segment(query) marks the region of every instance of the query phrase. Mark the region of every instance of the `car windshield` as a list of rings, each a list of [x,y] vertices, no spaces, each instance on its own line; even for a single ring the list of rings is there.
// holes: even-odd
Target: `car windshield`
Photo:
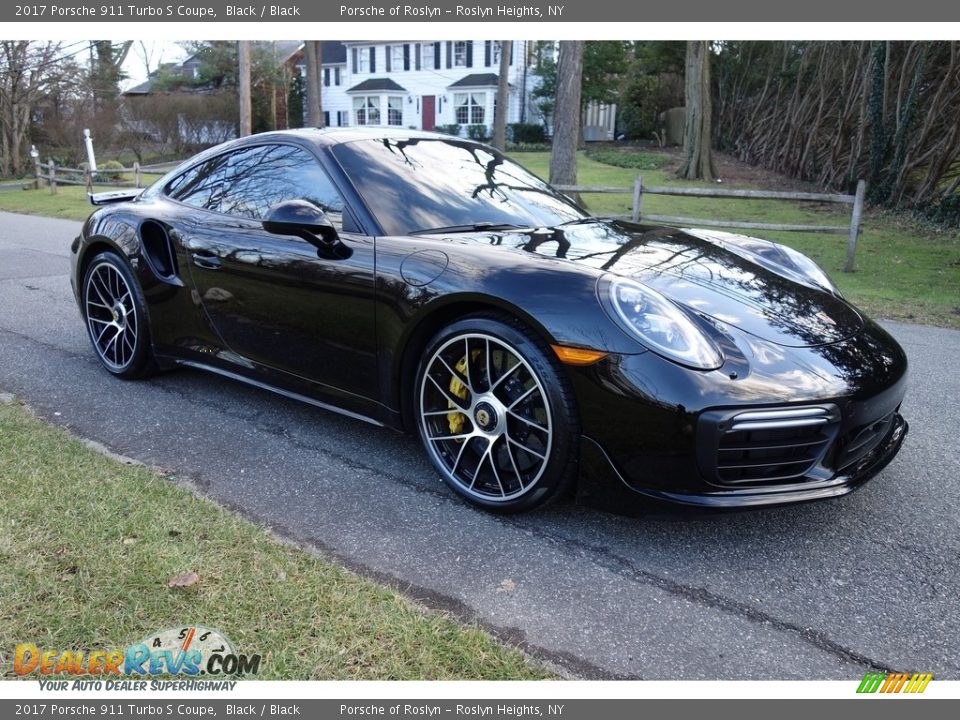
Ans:
[[[390,138],[349,142],[336,146],[332,151],[386,234],[399,235],[430,231],[451,232],[508,227],[550,227],[588,217],[585,212],[534,175],[490,148],[457,139]]]

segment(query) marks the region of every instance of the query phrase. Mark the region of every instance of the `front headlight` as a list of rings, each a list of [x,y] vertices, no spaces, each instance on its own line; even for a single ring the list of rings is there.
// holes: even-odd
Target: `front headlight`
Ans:
[[[649,349],[684,366],[704,370],[716,369],[723,364],[723,356],[717,347],[694,323],[683,311],[661,294],[637,282],[624,278],[605,276],[599,280],[598,293],[614,320]]]

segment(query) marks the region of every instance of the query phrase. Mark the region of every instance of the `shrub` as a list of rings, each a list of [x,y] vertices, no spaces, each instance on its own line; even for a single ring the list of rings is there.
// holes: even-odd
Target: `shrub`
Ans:
[[[918,214],[923,217],[940,225],[950,228],[960,228],[960,194],[955,194],[942,199],[937,205],[923,207],[918,210]]]
[[[108,160],[98,166],[98,174],[102,177],[112,181],[123,181],[125,178],[123,173],[124,167],[121,163],[115,160]]]
[[[489,139],[488,129],[486,125],[482,124],[472,124],[467,127],[467,135],[470,139],[483,142]]]
[[[519,145],[529,145],[542,144],[546,143],[545,129],[542,125],[535,123],[512,123],[507,125],[507,141]]]
[[[610,148],[587,148],[586,156],[595,161],[618,167],[641,170],[656,170],[670,163],[671,159],[668,155],[627,152]]]
[[[538,143],[526,143],[508,142],[505,149],[509,152],[548,152],[552,149],[550,143],[546,142]]]
[[[450,135],[459,137],[461,128],[461,125],[455,123],[453,124],[439,125],[434,128],[436,132]]]

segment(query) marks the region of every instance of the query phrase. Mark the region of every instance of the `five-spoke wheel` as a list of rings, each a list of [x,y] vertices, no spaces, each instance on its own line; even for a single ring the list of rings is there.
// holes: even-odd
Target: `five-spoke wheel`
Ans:
[[[514,323],[482,316],[470,318],[448,327],[434,339],[422,360],[417,385],[420,435],[429,455],[445,481],[465,498],[484,507],[505,510],[520,510],[539,505],[560,492],[569,478],[575,445],[570,439],[573,428],[572,395],[566,388],[566,381],[536,339]]]

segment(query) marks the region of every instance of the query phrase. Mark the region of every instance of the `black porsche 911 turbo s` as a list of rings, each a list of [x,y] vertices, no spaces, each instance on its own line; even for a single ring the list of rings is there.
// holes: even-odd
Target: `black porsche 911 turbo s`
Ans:
[[[788,247],[733,234],[658,227],[595,218],[491,147],[443,135],[379,129],[307,130],[260,134],[221,145],[193,157],[144,191],[93,195],[96,208],[72,246],[72,285],[95,352],[107,370],[125,379],[179,366],[197,367],[381,425],[416,433],[446,485],[474,504],[500,512],[530,509],[574,489],[581,500],[615,509],[638,497],[706,507],[766,506],[843,495],[873,476],[897,454],[908,429],[899,412],[905,389],[907,357],[888,333],[848,304],[817,264]]]

